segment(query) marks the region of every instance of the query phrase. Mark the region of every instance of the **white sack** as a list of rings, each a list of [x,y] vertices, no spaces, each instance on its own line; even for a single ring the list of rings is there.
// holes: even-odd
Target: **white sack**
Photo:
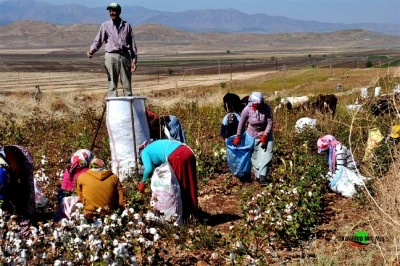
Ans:
[[[360,104],[353,104],[351,105],[346,105],[346,108],[351,111],[357,111],[361,109],[362,107],[362,105]]]
[[[302,117],[296,121],[295,128],[296,133],[298,133],[302,132],[302,130],[308,127],[311,128],[315,128],[316,126],[317,121],[318,120],[307,117]]]
[[[345,197],[352,197],[357,193],[355,185],[362,186],[364,185],[364,180],[366,180],[366,178],[359,174],[346,168],[347,167],[340,166],[336,171],[331,180],[329,185],[331,190]]]
[[[144,142],[149,140],[150,134],[145,107],[145,103],[146,97],[140,97],[133,96],[129,97],[107,97],[107,115],[106,119],[107,127],[110,143],[112,166],[112,172],[118,176],[121,182],[127,177],[137,172],[140,173],[142,172],[138,164],[140,159],[137,152],[137,148]]]
[[[180,187],[179,182],[172,168],[167,160],[166,162],[155,169],[151,178],[151,183],[152,197],[150,203],[153,206],[159,211],[164,214],[166,220],[170,220],[174,216],[176,215],[176,223],[181,225],[182,221],[182,203]]]

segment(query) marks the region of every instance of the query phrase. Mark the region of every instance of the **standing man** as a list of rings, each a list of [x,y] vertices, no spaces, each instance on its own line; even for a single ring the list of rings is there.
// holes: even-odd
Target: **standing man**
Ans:
[[[102,24],[98,33],[95,38],[93,43],[87,53],[88,58],[92,58],[94,53],[105,43],[105,66],[108,77],[108,97],[117,97],[118,95],[117,89],[119,76],[123,88],[124,96],[132,96],[131,79],[131,73],[135,71],[137,67],[137,49],[131,25],[120,18],[121,11],[121,7],[118,3],[112,2],[107,8],[111,19],[103,23]]]

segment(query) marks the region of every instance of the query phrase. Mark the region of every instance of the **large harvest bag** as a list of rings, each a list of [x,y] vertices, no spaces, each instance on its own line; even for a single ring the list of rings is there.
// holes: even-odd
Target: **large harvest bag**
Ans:
[[[172,215],[177,215],[177,220],[175,221],[179,224],[182,223],[182,203],[180,187],[179,182],[172,168],[168,161],[155,169],[153,174],[151,178],[151,183],[152,197],[150,203],[153,206],[159,211],[164,214],[166,220],[170,220]]]
[[[232,174],[240,179],[247,177],[251,175],[251,159],[254,143],[254,139],[246,133],[242,135],[240,145],[236,146],[233,145],[233,141],[236,135],[229,137],[226,143],[227,149],[227,158],[229,169]]]
[[[357,193],[355,185],[361,186],[364,185],[364,180],[366,180],[366,178],[359,174],[351,170],[346,167],[340,166],[335,173],[331,180],[329,185],[331,190],[345,197],[353,197]]]

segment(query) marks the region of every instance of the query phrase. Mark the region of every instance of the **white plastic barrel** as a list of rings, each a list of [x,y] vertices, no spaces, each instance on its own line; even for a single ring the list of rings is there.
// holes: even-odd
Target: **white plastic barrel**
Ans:
[[[377,97],[381,95],[381,89],[383,88],[379,87],[375,87],[375,91],[374,96]]]
[[[361,89],[361,98],[365,99],[368,98],[368,88],[364,88],[366,87],[362,88]]]
[[[134,174],[138,174],[142,172],[138,163],[140,159],[138,156],[137,149],[144,141],[148,141],[150,137],[150,133],[146,114],[145,105],[146,97],[141,97],[131,96],[129,97],[109,97],[106,99],[107,103],[107,110],[106,121],[110,144],[112,164],[111,167],[112,172],[117,175],[121,181]]]

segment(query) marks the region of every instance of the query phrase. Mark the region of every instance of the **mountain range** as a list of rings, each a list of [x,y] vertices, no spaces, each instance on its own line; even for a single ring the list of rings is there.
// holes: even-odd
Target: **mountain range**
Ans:
[[[282,16],[271,16],[264,14],[257,14],[249,15],[234,9],[214,9],[196,10],[180,12],[164,12],[145,8],[138,6],[123,6],[121,17],[129,22],[134,26],[138,26],[144,24],[159,24],[185,31],[192,32],[225,32],[238,33],[242,32],[253,33],[277,33],[312,32],[319,33],[355,29],[359,29],[392,35],[400,35],[400,24],[360,23],[353,24],[331,23],[294,19]],[[100,24],[109,18],[105,7],[90,8],[82,5],[73,4],[61,5],[53,5],[43,2],[32,0],[8,0],[0,3],[0,10],[2,10],[2,16],[0,20],[0,26],[21,20],[26,20],[37,21],[60,25],[83,24]]]

